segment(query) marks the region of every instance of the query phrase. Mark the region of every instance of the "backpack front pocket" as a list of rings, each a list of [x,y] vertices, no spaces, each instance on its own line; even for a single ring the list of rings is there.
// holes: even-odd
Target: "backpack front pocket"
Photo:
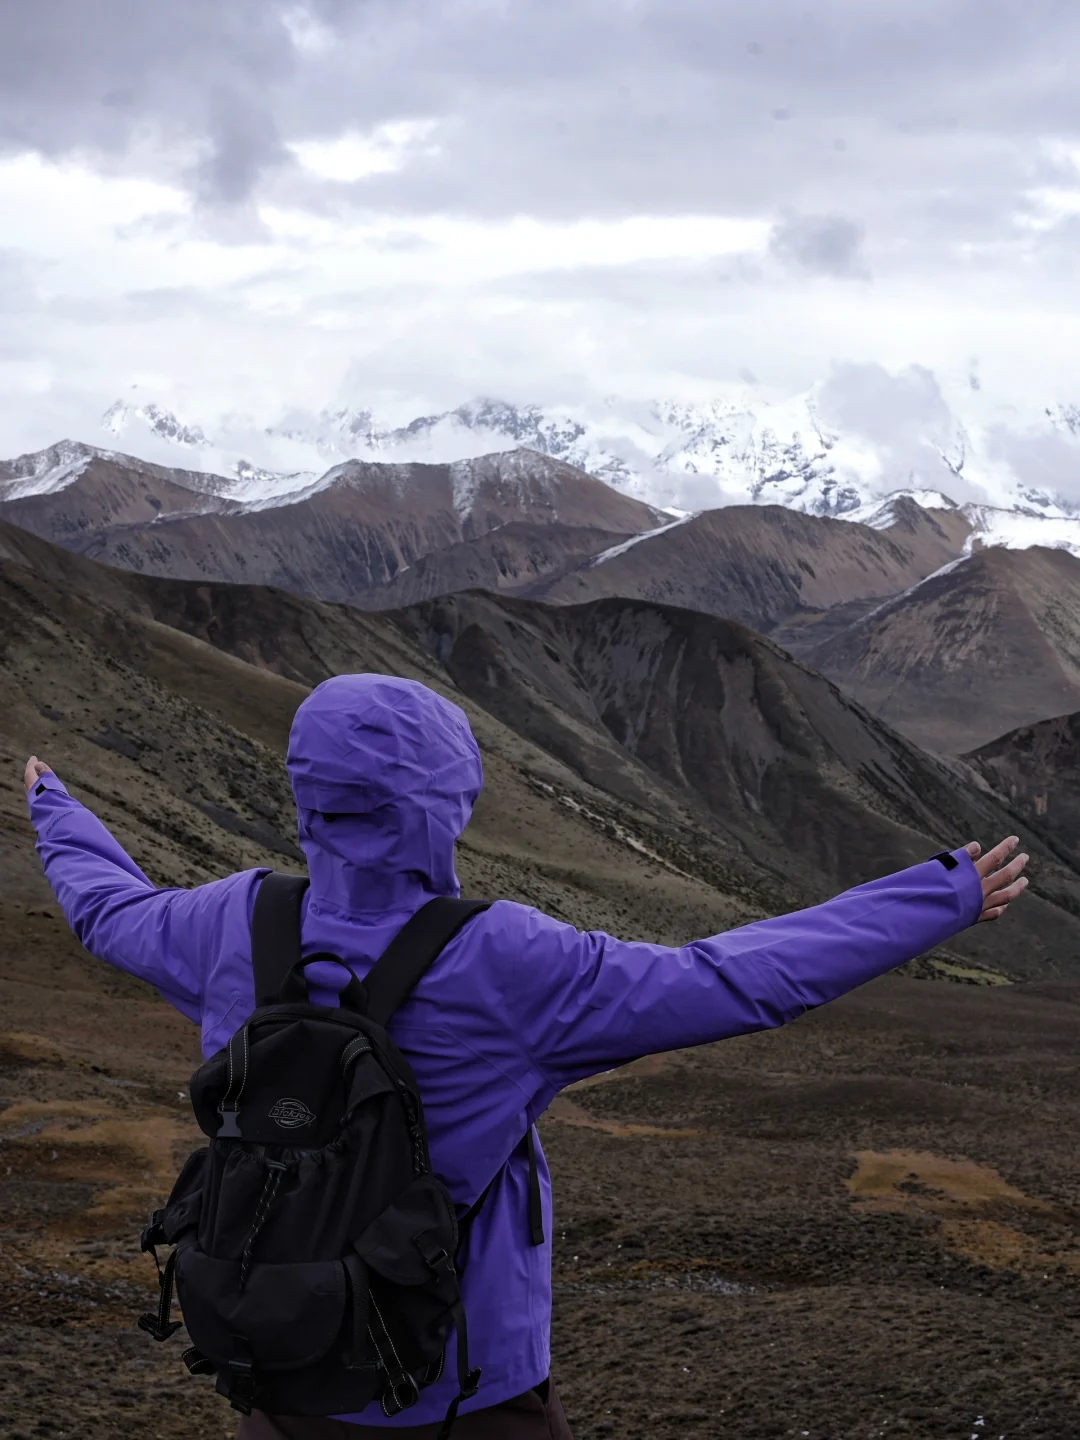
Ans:
[[[225,1365],[236,1356],[238,1347],[245,1347],[259,1370],[289,1371],[310,1366],[325,1357],[339,1340],[343,1348],[350,1337],[343,1335],[347,1292],[345,1267],[340,1260],[284,1264],[254,1263],[240,1289],[241,1262],[215,1259],[193,1244],[179,1253],[176,1268],[177,1290],[184,1321],[194,1345],[217,1365]]]

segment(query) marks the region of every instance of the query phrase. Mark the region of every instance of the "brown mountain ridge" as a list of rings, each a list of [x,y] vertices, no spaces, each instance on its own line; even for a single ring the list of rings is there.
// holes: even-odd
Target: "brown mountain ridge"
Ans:
[[[102,561],[142,573],[180,578],[270,584],[331,600],[351,600],[358,591],[383,582],[426,555],[516,521],[600,532],[600,544],[654,528],[662,518],[656,510],[555,459],[524,450],[447,464],[384,464],[349,461],[283,500],[246,508],[219,493],[227,483],[216,477],[174,472],[123,456],[68,445],[57,450],[86,460],[71,482],[47,492],[4,499],[4,473],[0,471],[0,518]],[[8,462],[8,493],[22,462]]]
[[[1013,829],[1014,815],[968,768],[925,755],[815,673],[740,624],[640,601],[610,600],[566,608],[473,592],[378,616],[259,587],[160,580],[104,567],[3,525],[4,649],[0,658],[7,692],[17,697],[6,720],[12,761],[23,746],[52,752],[78,783],[80,768],[120,804],[163,816],[153,845],[179,826],[189,850],[246,844],[288,855],[294,833],[278,760],[275,781],[231,779],[245,733],[264,745],[284,738],[286,713],[304,688],[338,671],[363,669],[415,675],[460,700],[477,728],[490,779],[470,842],[499,853],[498,889],[533,896],[521,875],[558,874],[563,906],[591,912],[584,895],[618,895],[618,909],[654,930],[662,912],[645,895],[629,900],[633,870],[670,876],[684,922],[692,930],[709,910],[788,908],[913,861],[945,845]],[[1001,942],[987,926],[957,941],[957,951],[1015,973],[1058,973],[1080,949],[1080,878],[1045,846],[1039,852],[1038,893],[1026,907],[1022,946]],[[175,695],[166,714],[148,699],[165,679]],[[600,846],[588,862],[567,827]],[[214,757],[199,776],[189,772],[202,750]]]

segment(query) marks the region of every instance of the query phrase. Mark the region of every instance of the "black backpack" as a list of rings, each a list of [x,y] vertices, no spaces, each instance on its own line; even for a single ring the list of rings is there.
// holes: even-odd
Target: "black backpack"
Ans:
[[[357,1412],[378,1396],[388,1417],[408,1407],[441,1376],[448,1333],[455,1330],[458,1392],[439,1435],[449,1436],[460,1402],[477,1394],[480,1371],[471,1367],[456,1259],[462,1233],[488,1192],[459,1220],[446,1187],[431,1171],[420,1095],[410,1067],[387,1034],[386,1023],[449,940],[486,902],[438,898],[426,904],[407,922],[362,982],[351,976],[336,1008],[309,1004],[302,968],[320,955],[301,960],[299,920],[306,879],[270,874],[259,884],[251,923],[256,1009],[228,1043],[193,1074],[190,1092],[196,1119],[211,1143],[189,1156],[164,1209],[153,1213],[141,1241],[159,1266],[160,1300],[157,1313],[143,1315],[138,1324],[159,1341],[181,1328],[170,1316],[174,1282],[191,1345],[182,1356],[192,1374],[216,1374],[217,1388],[239,1411],[321,1416]],[[543,1240],[530,1129],[531,1225],[533,1243]],[[174,1246],[163,1268],[155,1246]]]

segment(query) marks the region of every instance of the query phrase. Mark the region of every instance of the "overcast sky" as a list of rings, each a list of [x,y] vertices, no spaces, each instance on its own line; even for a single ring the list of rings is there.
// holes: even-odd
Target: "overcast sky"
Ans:
[[[839,360],[928,365],[943,377],[976,363],[989,389],[1080,400],[1080,4],[1070,0],[313,0],[307,5],[264,0],[0,0],[0,454],[72,434],[95,441],[94,419],[116,397],[156,399],[196,422],[236,409],[269,421],[286,405],[363,404],[404,413],[450,405],[480,393],[548,402],[609,393],[697,397],[748,374],[783,391],[811,384]]]

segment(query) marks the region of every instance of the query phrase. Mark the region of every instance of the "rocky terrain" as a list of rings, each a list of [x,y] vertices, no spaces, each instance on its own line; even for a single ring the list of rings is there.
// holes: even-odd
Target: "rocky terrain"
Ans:
[[[810,516],[776,506],[713,509],[636,542],[545,587],[544,597],[559,604],[609,596],[637,598],[681,607],[738,620],[769,635],[786,622],[797,642],[806,645],[805,629],[835,607],[873,605],[910,588],[962,554],[969,527],[955,512],[924,510],[911,501],[903,501],[886,529]]]
[[[966,759],[1004,797],[1023,815],[1026,823],[1044,834],[1056,846],[1060,846],[1071,859],[1080,859],[1080,713],[1071,713],[1019,728],[972,752]]]
[[[567,605],[608,596],[648,600],[737,620],[765,633],[781,636],[793,648],[812,644],[820,629],[835,626],[839,612],[849,624],[853,616],[913,586],[944,565],[960,557],[970,529],[960,512],[929,511],[906,499],[896,503],[885,528],[810,516],[775,506],[714,509],[584,553],[574,563],[522,565],[502,530],[436,553],[386,584],[356,598],[366,608],[387,609],[469,588],[504,590]]]
[[[805,658],[873,711],[923,746],[955,753],[976,749],[1014,729],[1080,709],[1080,561],[1066,551],[1037,548],[1016,552],[995,547],[979,551],[947,572],[938,574],[804,653]]]

